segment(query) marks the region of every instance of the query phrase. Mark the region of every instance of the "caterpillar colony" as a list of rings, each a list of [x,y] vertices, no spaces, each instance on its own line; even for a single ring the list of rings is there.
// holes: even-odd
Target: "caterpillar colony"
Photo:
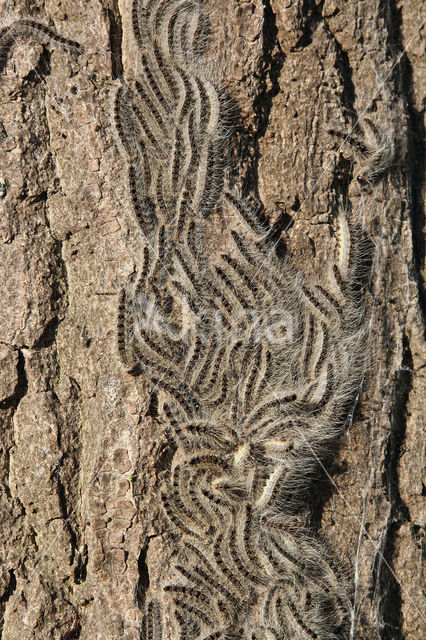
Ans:
[[[180,541],[175,564],[166,583],[147,592],[141,639],[166,640],[166,618],[171,626],[173,639],[190,640],[330,640],[347,638],[350,621],[350,597],[343,571],[334,563],[325,544],[300,522],[306,494],[319,468],[329,456],[330,444],[343,430],[362,382],[366,341],[365,315],[357,281],[357,246],[345,211],[338,212],[340,247],[319,283],[306,282],[287,259],[277,257],[270,227],[263,221],[260,207],[227,186],[229,128],[227,101],[205,57],[209,26],[203,0],[133,0],[132,25],[139,58],[136,77],[120,87],[114,95],[113,121],[126,167],[131,204],[145,240],[139,273],[129,279],[119,298],[118,343],[121,359],[131,374],[147,376],[161,396],[160,412],[175,452],[168,478],[161,490],[161,500],[170,528]],[[0,32],[0,54],[3,62],[16,37],[29,34],[80,54],[80,46],[35,21],[22,19]],[[372,179],[377,177],[377,159],[370,163]],[[217,232],[219,219],[226,220],[226,228]],[[368,179],[368,166],[362,177]]]

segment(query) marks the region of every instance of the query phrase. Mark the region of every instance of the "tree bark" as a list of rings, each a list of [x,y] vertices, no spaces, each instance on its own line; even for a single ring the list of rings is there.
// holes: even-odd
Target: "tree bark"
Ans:
[[[150,416],[150,381],[128,375],[118,360],[116,342],[117,295],[122,285],[140,264],[141,236],[131,212],[123,177],[126,172],[114,143],[109,113],[111,92],[134,67],[129,0],[44,1],[0,0],[1,27],[24,15],[44,22],[85,47],[79,58],[32,38],[18,39],[1,76],[0,177],[2,257],[0,266],[3,300],[0,310],[1,508],[0,639],[139,639],[142,601],[152,570],[168,561],[171,550],[164,544],[165,522],[161,515],[157,490],[171,456],[161,418]],[[371,333],[369,366],[355,412],[328,477],[320,478],[312,502],[312,523],[346,565],[354,588],[352,638],[419,640],[425,636],[421,591],[422,481],[422,393],[425,375],[421,305],[424,277],[422,188],[422,75],[424,32],[419,1],[209,0],[205,2],[212,29],[211,57],[232,103],[235,125],[233,156],[241,169],[240,187],[260,196],[271,222],[284,221],[283,239],[288,253],[302,273],[319,274],[335,244],[333,225],[338,204],[348,201],[363,221],[374,248],[368,297]],[[391,139],[396,151],[388,172],[372,189],[361,189],[355,178],[354,149],[338,135],[370,129],[368,122]]]

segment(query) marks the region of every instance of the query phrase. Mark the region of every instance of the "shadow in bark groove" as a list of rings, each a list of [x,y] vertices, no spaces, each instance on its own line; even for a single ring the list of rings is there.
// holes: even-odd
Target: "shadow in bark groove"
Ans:
[[[55,473],[55,477],[57,484],[57,488],[59,501],[59,505],[61,510],[64,521],[64,529],[66,529],[68,533],[70,538],[71,548],[71,557],[70,562],[73,563],[75,557],[77,546],[77,536],[74,530],[71,525],[70,520],[73,511],[69,512],[67,504],[67,497],[64,483],[62,482],[59,469]],[[62,467],[62,461],[61,464]]]
[[[13,569],[9,569],[9,580],[7,585],[4,591],[0,596],[0,640],[4,634],[2,633],[4,625],[4,616],[6,605],[8,601],[13,594],[16,589],[17,583],[15,575]]]
[[[0,605],[5,604],[10,598],[16,589],[17,583],[15,575],[13,569],[12,569],[10,570],[9,571],[9,580],[6,588],[3,593],[0,597]]]
[[[122,76],[123,74],[122,49],[122,30],[121,15],[118,6],[118,0],[111,0],[111,6],[106,11],[107,17],[109,24],[109,35],[111,54],[111,74],[113,80]]]
[[[20,402],[26,394],[28,390],[28,381],[25,369],[25,358],[23,354],[22,349],[18,349],[17,374],[17,383],[12,395],[8,398],[6,398],[0,402],[0,409],[10,409],[16,410]]]
[[[254,192],[258,196],[258,184],[259,180],[258,169],[260,159],[259,140],[264,136],[267,129],[272,106],[273,98],[280,93],[279,80],[285,57],[281,49],[277,39],[278,30],[276,24],[276,17],[272,9],[270,0],[263,0],[264,12],[262,66],[261,71],[263,79],[262,88],[254,100],[253,106],[256,117],[256,125],[249,135],[244,129],[243,123],[240,123],[239,130],[241,137],[240,144],[241,148],[239,152],[242,157],[248,158],[253,155],[253,162],[249,169],[245,186],[249,192]],[[246,149],[248,145],[253,146],[253,154],[248,153]],[[269,76],[271,88],[267,89],[266,77]]]
[[[148,566],[146,560],[150,541],[153,536],[148,536],[144,546],[141,551],[138,560],[138,570],[139,578],[135,590],[135,602],[139,609],[143,611],[144,609],[146,594],[150,584]]]
[[[391,431],[384,463],[384,484],[387,488],[390,511],[388,520],[389,524],[380,549],[376,556],[373,576],[381,623],[380,634],[381,640],[404,640],[401,630],[403,625],[401,587],[397,578],[392,570],[392,561],[395,544],[395,537],[401,525],[410,520],[409,510],[400,496],[399,485],[398,466],[406,431],[406,408],[412,381],[412,361],[407,338],[405,335],[403,341],[404,353],[398,378],[395,382],[395,397],[391,421]]]
[[[423,144],[425,131],[423,114],[416,109],[415,104],[413,71],[411,62],[405,51],[403,33],[402,10],[393,2],[385,2],[383,10],[389,33],[389,47],[391,59],[399,59],[393,70],[393,80],[395,85],[399,90],[403,101],[405,114],[408,120],[407,145],[401,161],[404,170],[410,202],[411,221],[413,232],[412,238],[413,246],[413,256],[416,269],[416,277],[418,284],[419,297],[422,310],[425,314],[426,305],[423,276],[425,257],[424,249],[425,243],[425,215],[422,190],[425,170],[425,157]]]
[[[77,557],[77,564],[74,570],[74,580],[75,584],[81,584],[86,581],[87,575],[88,553],[87,545],[84,545],[82,552],[78,552]]]

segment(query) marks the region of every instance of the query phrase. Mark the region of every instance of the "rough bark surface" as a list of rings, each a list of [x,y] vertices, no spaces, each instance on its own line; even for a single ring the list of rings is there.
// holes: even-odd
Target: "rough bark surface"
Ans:
[[[125,374],[116,353],[117,291],[140,262],[140,233],[133,219],[123,179],[124,172],[109,122],[109,93],[133,65],[129,26],[130,0],[0,0],[1,27],[22,16],[38,18],[84,46],[86,53],[78,58],[29,38],[18,40],[1,77],[0,152],[1,237],[0,378],[1,439],[0,460],[0,639],[129,640],[139,638],[141,596],[149,579],[149,568],[167,561],[157,489],[170,455],[161,421],[149,416],[149,382]],[[425,379],[423,329],[420,307],[423,282],[422,113],[424,46],[421,5],[419,1],[207,0],[213,34],[212,57],[239,112],[233,153],[244,167],[245,187],[258,192],[272,221],[283,215],[288,225],[282,237],[301,271],[320,271],[335,243],[333,224],[336,205],[348,197],[363,217],[375,247],[370,291],[371,361],[351,427],[343,438],[330,478],[319,478],[317,492],[312,498],[314,524],[343,560],[354,583],[353,638],[421,640],[425,633],[421,587],[422,483],[422,392]],[[387,178],[363,195],[353,178],[352,150],[328,130],[349,132],[362,117],[369,117],[395,139],[396,155]]]

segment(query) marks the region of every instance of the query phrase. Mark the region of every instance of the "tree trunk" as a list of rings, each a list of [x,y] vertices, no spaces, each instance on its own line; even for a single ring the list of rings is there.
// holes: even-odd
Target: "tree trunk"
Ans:
[[[1,403],[1,530],[0,639],[129,640],[139,638],[144,597],[151,575],[170,560],[166,522],[161,511],[158,489],[172,457],[161,416],[150,405],[150,379],[128,375],[118,357],[116,335],[118,294],[130,274],[140,268],[142,236],[132,213],[124,178],[126,170],[116,147],[110,120],[111,92],[134,71],[134,45],[131,35],[131,1],[0,0],[2,27],[23,16],[39,20],[85,47],[79,57],[33,37],[17,38],[1,76],[0,179],[2,256],[0,268],[3,296],[0,312]],[[280,221],[286,252],[300,272],[320,275],[334,247],[337,206],[350,202],[371,243],[371,278],[366,291],[370,330],[368,367],[356,408],[331,467],[318,480],[311,504],[311,526],[323,536],[346,567],[353,586],[351,638],[419,640],[424,637],[421,591],[422,482],[422,383],[425,379],[423,325],[419,309],[423,282],[422,137],[421,66],[424,43],[421,4],[418,0],[341,2],[305,0],[205,0],[212,34],[209,54],[229,97],[235,130],[232,152],[238,170],[231,178],[242,190],[260,196],[271,224]],[[345,136],[359,137],[360,132],[387,141],[394,152],[389,169],[373,186],[359,185],[359,155]]]

